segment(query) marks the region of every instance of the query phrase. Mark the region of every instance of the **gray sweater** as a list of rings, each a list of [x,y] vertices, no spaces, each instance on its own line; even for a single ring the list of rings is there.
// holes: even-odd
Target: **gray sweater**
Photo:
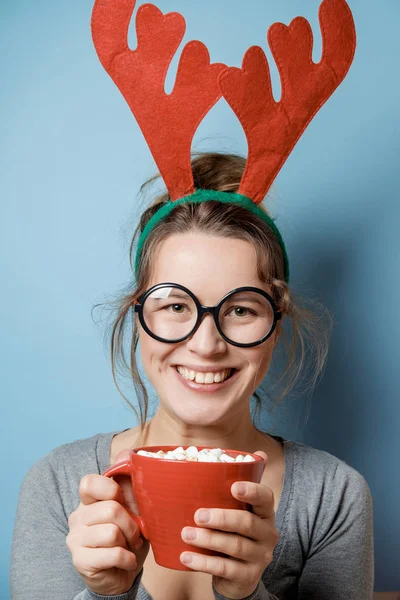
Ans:
[[[344,462],[326,452],[296,442],[283,440],[285,444],[285,472],[282,492],[276,515],[276,527],[280,535],[271,564],[265,569],[256,591],[245,600],[371,600],[373,593],[373,557],[372,502],[369,488],[363,476]],[[141,572],[127,593],[116,596],[100,596],[89,591],[73,565],[66,543],[69,516],[79,505],[79,482],[85,474],[104,472],[109,465],[110,447],[115,432],[95,436],[60,446],[35,463],[24,478],[20,493],[13,538],[11,564],[11,600],[153,600],[141,584]],[[224,599],[214,590],[216,600]]]

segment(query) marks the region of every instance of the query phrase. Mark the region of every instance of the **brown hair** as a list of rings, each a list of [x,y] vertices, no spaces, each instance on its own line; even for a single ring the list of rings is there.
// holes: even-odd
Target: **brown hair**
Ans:
[[[259,279],[271,287],[273,298],[283,311],[285,319],[291,321],[288,333],[280,324],[279,346],[283,349],[285,358],[283,372],[267,393],[276,405],[296,386],[301,385],[306,391],[312,391],[324,369],[327,355],[332,321],[328,312],[319,302],[302,299],[295,295],[284,280],[284,267],[282,250],[272,230],[256,215],[236,204],[224,204],[217,201],[205,201],[198,204],[183,204],[178,206],[154,227],[143,245],[138,275],[135,285],[130,285],[110,304],[116,313],[110,328],[111,363],[114,382],[124,399],[134,411],[140,422],[142,437],[148,415],[149,401],[148,393],[139,373],[136,358],[136,351],[139,339],[132,307],[135,298],[139,297],[147,289],[151,274],[152,258],[158,245],[170,235],[191,232],[201,232],[211,235],[245,240],[254,245],[257,255],[257,270]],[[232,192],[237,192],[245,166],[245,159],[239,155],[216,153],[197,153],[192,160],[195,188]],[[133,271],[137,240],[142,229],[161,204],[169,200],[168,193],[161,193],[143,213],[134,233],[130,246],[130,263]],[[116,377],[127,375],[133,383],[138,403],[139,413],[121,390]],[[253,394],[256,404],[252,417],[254,424],[264,401],[255,390]],[[158,174],[143,184],[140,190],[142,194],[158,179]],[[124,339],[127,332],[129,343],[129,361],[126,356]],[[260,208],[267,210],[260,204]]]

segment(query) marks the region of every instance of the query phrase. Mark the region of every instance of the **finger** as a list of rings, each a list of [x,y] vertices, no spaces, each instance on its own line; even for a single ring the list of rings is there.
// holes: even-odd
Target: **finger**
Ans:
[[[129,547],[133,547],[140,536],[140,532],[136,523],[125,507],[115,501],[105,501],[89,506],[83,506],[80,517],[80,523],[89,527],[94,525],[111,524],[117,526],[122,533]]]
[[[104,476],[95,474],[90,474],[83,477],[80,482],[79,489],[79,493],[82,504],[87,505],[92,504],[100,500],[115,500],[124,503],[125,498],[122,490],[118,483]]]
[[[119,527],[111,523],[96,525],[80,528],[77,533],[69,534],[68,547],[72,547],[75,545],[94,548],[111,547],[121,547],[126,548],[132,551],[137,555],[137,553],[143,546],[143,542],[142,538],[137,538],[137,540],[128,547],[127,540],[119,528]]]
[[[127,542],[125,537],[117,525],[110,523],[105,523],[107,524],[96,525],[80,528],[78,532],[75,535],[75,543],[77,543],[81,546],[91,548],[96,548],[119,547],[127,548]]]
[[[262,484],[251,482],[236,482],[231,486],[231,491],[234,497],[243,501],[251,505],[251,509],[254,514],[264,519],[274,516],[274,495],[271,488]]]
[[[88,574],[97,572],[113,568],[118,568],[127,571],[134,571],[137,567],[137,562],[135,554],[126,549],[121,547],[107,548],[89,548],[81,547],[75,552],[74,559],[74,565],[79,568],[79,571]]]
[[[220,552],[241,560],[249,562],[254,562],[259,560],[260,551],[260,547],[258,543],[243,536],[208,529],[185,527],[181,534],[182,538],[187,544]]]
[[[192,552],[183,552],[180,556],[181,562],[188,567],[196,571],[200,571],[206,573],[229,580],[229,581],[246,580],[248,567],[247,564],[234,559],[211,556],[204,555]]]
[[[201,527],[215,529],[238,534],[257,541],[265,539],[268,531],[268,521],[260,519],[257,515],[245,510],[223,509],[199,509],[194,516],[195,522]],[[202,519],[202,515],[203,511],[209,514],[209,521],[205,523]]]
[[[267,465],[268,461],[268,457],[266,453],[263,451],[257,451],[253,454],[260,456],[264,461],[264,470]]]

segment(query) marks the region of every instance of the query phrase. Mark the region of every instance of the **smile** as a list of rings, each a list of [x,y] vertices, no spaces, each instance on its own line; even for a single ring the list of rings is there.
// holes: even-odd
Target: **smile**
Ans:
[[[201,384],[207,384],[220,383],[224,381],[230,377],[235,369],[225,369],[218,372],[198,372],[194,371],[182,366],[178,365],[176,369],[184,379],[195,382]]]

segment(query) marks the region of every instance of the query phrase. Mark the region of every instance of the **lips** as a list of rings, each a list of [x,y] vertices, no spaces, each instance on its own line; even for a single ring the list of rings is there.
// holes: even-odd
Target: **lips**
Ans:
[[[239,375],[239,370],[233,368],[231,374],[228,378],[221,382],[205,383],[199,383],[194,380],[186,379],[178,370],[176,367],[172,367],[175,374],[179,381],[188,389],[201,394],[205,394],[206,396],[215,392],[221,392],[227,387],[231,385],[235,382]]]

